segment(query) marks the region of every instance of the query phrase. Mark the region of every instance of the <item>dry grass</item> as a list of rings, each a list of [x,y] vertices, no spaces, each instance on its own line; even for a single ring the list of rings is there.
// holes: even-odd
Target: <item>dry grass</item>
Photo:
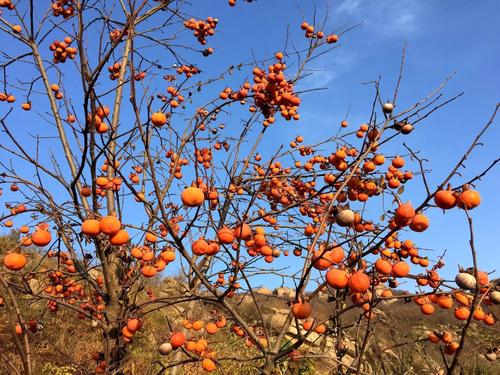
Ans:
[[[457,339],[462,325],[453,318],[451,311],[438,311],[430,317],[423,317],[414,303],[406,303],[402,300],[391,304],[383,303],[376,307],[383,312],[373,323],[374,337],[369,343],[362,365],[363,371],[375,374],[438,374],[443,365],[439,346],[420,340],[426,337],[427,330],[447,330],[453,332]],[[56,314],[47,313],[43,304],[27,305],[20,301],[27,319],[39,319],[44,325],[43,331],[30,335],[35,374],[78,375],[92,373],[95,365],[90,358],[92,352],[100,350],[98,334],[88,321],[77,319],[73,313],[62,310]],[[174,353],[166,357],[160,356],[157,350],[159,344],[168,340],[170,331],[169,324],[175,329],[180,328],[180,317],[176,309],[169,308],[149,313],[144,319],[144,325],[131,344],[122,370],[125,374],[156,375],[161,368],[160,363],[167,365],[174,359]],[[242,339],[226,329],[210,338],[210,346],[217,354],[218,358],[230,357],[242,359],[238,361],[220,360],[220,369],[215,374],[257,374],[261,362],[257,360],[244,360],[259,356],[257,350],[247,347]],[[486,327],[483,323],[473,322],[462,363],[462,374],[500,374],[500,363],[489,362],[481,355],[486,348],[498,345],[499,329],[498,324],[493,327]],[[327,374],[335,367],[335,361],[321,357],[305,359],[298,363],[283,362],[279,365],[278,374]],[[271,335],[277,333],[283,320],[277,316],[277,311],[286,311],[288,307],[286,299],[268,296],[259,296],[258,302],[264,317],[269,318]],[[19,364],[6,323],[0,326],[1,351],[19,367]],[[258,315],[253,302],[243,302],[240,308],[243,317],[252,324],[258,323]],[[333,309],[333,302],[314,302],[315,317],[324,319]],[[179,374],[195,374],[202,373],[199,362],[182,365]],[[359,319],[359,309],[355,309],[344,315],[342,321],[345,326],[355,322]],[[191,317],[202,317],[209,319],[210,306],[190,310]],[[364,323],[361,330],[352,329],[345,331],[352,341],[362,339]],[[0,374],[10,374],[8,366],[0,360]],[[317,349],[304,347],[301,352],[317,355]],[[0,320],[6,322],[5,312],[0,307]],[[324,354],[334,356],[333,348],[328,348]],[[150,285],[156,291],[161,285]],[[236,297],[233,303],[238,304]]]

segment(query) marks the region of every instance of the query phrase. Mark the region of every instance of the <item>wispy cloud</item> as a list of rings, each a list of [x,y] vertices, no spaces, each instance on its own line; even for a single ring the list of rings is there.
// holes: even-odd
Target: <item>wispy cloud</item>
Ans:
[[[299,86],[307,87],[312,88],[318,88],[327,87],[329,83],[335,80],[337,74],[331,70],[321,69],[317,69],[311,71],[308,76],[303,79]]]
[[[411,0],[401,0],[397,1],[387,0],[380,0],[376,2],[353,0],[344,0],[338,5],[333,5],[333,13],[341,15],[343,19],[347,19],[351,22],[363,22],[363,27],[367,29],[372,35],[381,37],[402,36],[419,34],[423,32],[419,25],[420,20],[425,9],[421,1]]]
[[[344,0],[336,10],[337,12],[342,13],[342,12],[351,13],[358,9],[360,5],[360,0]]]
[[[310,74],[299,83],[299,87],[316,88],[320,88],[327,87],[332,82],[353,68],[356,60],[356,55],[352,52],[348,52],[342,49],[341,52],[331,54],[317,60],[310,68]]]

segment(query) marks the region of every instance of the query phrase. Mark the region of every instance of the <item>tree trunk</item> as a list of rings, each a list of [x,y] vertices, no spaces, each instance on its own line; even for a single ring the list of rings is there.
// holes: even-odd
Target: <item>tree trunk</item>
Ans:
[[[261,374],[266,375],[272,375],[276,374],[275,360],[275,356],[273,355],[266,355],[265,358],[265,363],[261,368]]]

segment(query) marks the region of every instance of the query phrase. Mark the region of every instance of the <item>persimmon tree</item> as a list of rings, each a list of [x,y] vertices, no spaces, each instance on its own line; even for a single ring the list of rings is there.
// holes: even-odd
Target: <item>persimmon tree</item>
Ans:
[[[149,313],[175,306],[178,316],[167,316],[164,324],[169,339],[158,348],[165,359],[158,364],[159,373],[190,363],[212,372],[226,361],[249,361],[264,374],[272,374],[280,363],[308,357],[307,337],[313,333],[335,337],[338,343],[333,361],[342,370],[361,372],[378,304],[391,299],[413,299],[426,316],[437,308],[454,309],[454,317],[465,322],[461,338],[446,332],[430,332],[429,340],[443,346],[445,369],[452,374],[459,361],[468,328],[478,320],[492,326],[496,320],[489,306],[500,299],[489,279],[488,270],[478,270],[473,237],[473,209],[482,203],[475,184],[498,163],[498,159],[467,181],[458,174],[494,120],[498,106],[468,149],[436,187],[428,183],[428,164],[420,154],[403,143],[421,123],[456,97],[445,98],[446,81],[404,109],[397,103],[405,56],[393,91],[381,92],[380,81],[373,82],[373,102],[364,124],[350,124],[347,119],[331,119],[338,124],[320,144],[309,144],[306,136],[298,136],[273,149],[261,145],[271,127],[293,127],[309,89],[299,85],[311,60],[325,53],[337,53],[337,42],[349,29],[325,30],[320,22],[305,21],[299,26],[305,34],[289,48],[250,62],[204,71],[212,54],[225,53],[209,46],[217,34],[218,18],[189,14],[190,7],[182,1],[58,1],[46,2],[1,0],[2,90],[0,97],[2,199],[6,208],[0,219],[3,226],[16,228],[22,235],[17,243],[3,249],[3,265],[0,269],[0,293],[18,358],[5,358],[18,373],[34,374],[35,362],[30,342],[38,327],[23,306],[45,306],[44,314],[58,314],[65,309],[101,335],[101,351],[87,355],[95,364],[95,373],[122,373],[130,356],[129,349]],[[424,234],[430,224],[426,210],[462,210],[471,230],[471,267],[458,274],[456,283],[439,276],[444,263],[442,255],[427,258],[408,237],[408,231]],[[282,326],[272,327],[261,312],[258,289],[259,274],[274,275],[275,286],[294,285],[293,292],[282,304],[290,310]],[[212,342],[223,332],[232,332],[248,350],[248,358],[213,351]],[[147,292],[150,281],[175,274],[186,281],[176,295],[156,296]],[[342,363],[342,342],[353,328],[366,332],[357,344],[357,357],[348,365]],[[322,294],[330,295],[331,309],[327,319],[315,320],[314,301]],[[403,192],[407,183],[419,186],[421,199],[410,203]],[[258,315],[257,323],[245,319],[241,300],[250,301]],[[415,293],[392,294],[402,278],[415,284]],[[345,326],[342,317],[353,310],[360,314],[356,324]],[[24,111],[31,113],[27,129],[12,118]],[[254,4],[229,1],[240,13]],[[387,145],[399,145],[400,156],[385,152]],[[293,258],[285,268],[277,258]],[[286,336],[291,326],[297,327],[294,337]],[[37,256],[25,249],[38,248]]]

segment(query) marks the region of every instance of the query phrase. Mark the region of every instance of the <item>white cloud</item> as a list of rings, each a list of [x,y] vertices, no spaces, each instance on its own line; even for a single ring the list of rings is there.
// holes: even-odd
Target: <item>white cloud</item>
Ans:
[[[309,66],[310,70],[310,74],[299,83],[299,90],[301,87],[314,88],[323,88],[353,68],[356,61],[356,55],[352,52],[348,52],[344,49],[340,49],[317,60],[315,62],[312,66]]]
[[[334,9],[340,13],[344,12],[349,13],[351,13],[358,9],[360,5],[360,0],[344,0],[346,1],[342,2],[339,7]]]
[[[350,23],[364,22],[361,26],[374,35],[379,37],[404,36],[410,34],[421,33],[422,28],[418,27],[421,16],[424,12],[422,1],[412,0],[404,0],[394,1],[390,0],[368,1],[363,2],[359,0],[344,0],[338,5],[333,5],[332,13],[342,16],[343,21],[347,19]],[[334,15],[333,18],[337,24],[340,21]]]
[[[406,35],[410,33],[414,34],[418,29],[417,18],[416,14],[412,13],[407,13],[403,11],[402,13],[396,13],[391,17],[387,19],[380,20],[375,20],[372,22],[368,21],[367,24],[370,28],[381,33],[385,35],[395,34],[402,35]]]
[[[338,75],[329,70],[318,69],[309,73],[309,75],[303,79],[299,85],[300,90],[300,86],[312,88],[320,88],[327,87],[329,83],[333,81]]]

